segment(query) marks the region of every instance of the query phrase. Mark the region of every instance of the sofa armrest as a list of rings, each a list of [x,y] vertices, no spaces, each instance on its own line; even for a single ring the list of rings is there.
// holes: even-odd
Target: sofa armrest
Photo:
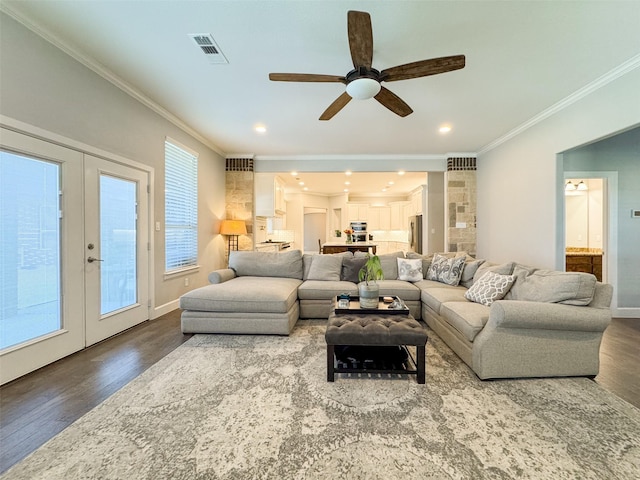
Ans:
[[[501,328],[530,329],[561,330],[572,331],[601,332],[605,330],[611,321],[611,311],[607,309],[551,303],[509,300],[503,300],[492,303],[488,324]]]
[[[216,270],[212,272],[208,275],[208,279],[211,284],[217,284],[225,282],[232,279],[236,277],[235,271],[231,269],[227,268],[228,269],[222,269]]]

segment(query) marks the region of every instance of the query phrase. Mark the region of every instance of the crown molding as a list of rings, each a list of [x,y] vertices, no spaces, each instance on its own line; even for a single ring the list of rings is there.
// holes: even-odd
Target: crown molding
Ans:
[[[483,154],[495,148],[511,139],[537,124],[552,116],[615,80],[640,67],[640,53],[603,75],[540,113],[497,139],[484,146],[478,151],[478,155]]]
[[[0,11],[8,15],[30,30],[106,80],[174,125],[179,128],[223,157],[227,156],[221,149],[178,117],[155,102],[93,58],[77,50],[62,40],[42,25],[27,18],[5,3],[0,2]]]
[[[363,161],[419,161],[446,160],[447,155],[443,154],[343,154],[332,154],[330,155],[256,155],[254,159],[262,161],[301,161],[305,162],[318,161],[342,161],[346,160]]]

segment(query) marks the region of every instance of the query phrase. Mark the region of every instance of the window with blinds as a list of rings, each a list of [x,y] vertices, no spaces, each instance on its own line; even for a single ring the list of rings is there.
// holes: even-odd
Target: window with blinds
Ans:
[[[165,268],[166,272],[174,271],[197,265],[197,169],[197,155],[168,138],[165,142]]]

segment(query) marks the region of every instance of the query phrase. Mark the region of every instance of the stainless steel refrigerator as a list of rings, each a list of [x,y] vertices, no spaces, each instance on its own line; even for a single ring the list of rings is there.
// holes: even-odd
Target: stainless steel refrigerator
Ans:
[[[410,251],[422,254],[422,215],[409,216],[409,251]]]

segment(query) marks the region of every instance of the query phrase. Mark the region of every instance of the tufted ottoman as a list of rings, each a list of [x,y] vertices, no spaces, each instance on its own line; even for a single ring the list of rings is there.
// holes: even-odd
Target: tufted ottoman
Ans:
[[[336,314],[334,307],[330,314],[325,335],[327,346],[327,381],[333,382],[335,373],[367,372],[372,373],[404,373],[417,375],[417,381],[420,385],[425,383],[425,363],[426,343],[428,338],[425,326],[409,314],[405,315],[389,314],[356,314],[346,313]],[[412,359],[417,369],[396,371],[367,369],[363,370],[336,367],[335,360],[335,346],[416,346],[416,359]]]

